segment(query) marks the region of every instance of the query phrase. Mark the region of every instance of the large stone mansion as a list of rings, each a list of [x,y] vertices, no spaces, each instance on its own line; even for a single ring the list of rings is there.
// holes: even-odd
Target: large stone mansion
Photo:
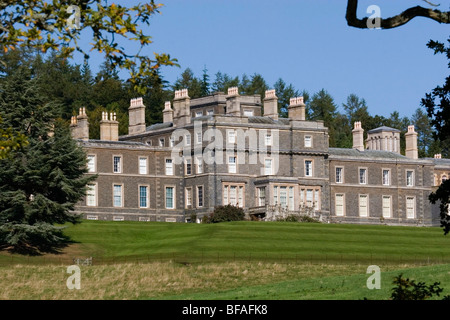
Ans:
[[[163,122],[147,127],[145,123],[145,108],[142,98],[132,99],[129,108],[129,135],[119,136],[115,114],[104,113],[100,126],[100,140],[89,140],[89,124],[84,108],[80,109],[80,114],[71,119],[72,136],[78,140],[87,153],[89,174],[98,174],[96,182],[90,184],[85,199],[75,207],[86,219],[185,222],[195,219],[198,223],[203,215],[211,213],[216,206],[230,204],[242,207],[250,218],[269,220],[290,214],[307,214],[328,222],[405,225],[439,225],[439,208],[428,201],[428,196],[450,173],[450,159],[442,159],[438,154],[434,158],[418,159],[417,134],[413,126],[408,127],[405,156],[400,154],[400,130],[383,126],[369,131],[364,141],[364,129],[359,121],[353,125],[353,149],[329,148],[328,130],[321,121],[306,121],[303,97],[291,98],[287,118],[278,118],[275,90],[268,90],[263,101],[259,95],[243,96],[238,94],[238,88],[229,88],[228,93],[218,92],[206,97],[191,100],[186,89],[176,91],[173,102],[166,102],[163,114]]]

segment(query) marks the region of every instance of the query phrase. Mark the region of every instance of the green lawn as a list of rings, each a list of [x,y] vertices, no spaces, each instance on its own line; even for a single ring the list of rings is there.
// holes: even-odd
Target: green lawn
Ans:
[[[264,222],[240,222],[213,224],[191,224],[144,222],[83,221],[80,225],[68,225],[65,232],[75,241],[60,254],[30,257],[0,253],[0,299],[255,299],[376,299],[389,299],[393,277],[401,273],[408,277],[431,284],[438,280],[444,290],[443,295],[450,295],[450,238],[439,228],[378,226],[333,224]],[[69,291],[65,286],[67,275],[65,268],[73,263],[72,258],[93,256],[94,266],[82,267],[83,290]],[[369,290],[365,284],[369,276],[366,272],[369,265],[378,265],[381,269],[381,290]]]
[[[380,226],[333,224],[263,222],[240,222],[213,224],[187,224],[165,223],[119,222],[85,221],[79,225],[67,227],[66,233],[79,243],[85,255],[101,259],[119,258],[126,259],[153,259],[176,258],[199,261],[243,260],[327,262],[429,263],[450,263],[450,238],[445,236],[440,228]]]

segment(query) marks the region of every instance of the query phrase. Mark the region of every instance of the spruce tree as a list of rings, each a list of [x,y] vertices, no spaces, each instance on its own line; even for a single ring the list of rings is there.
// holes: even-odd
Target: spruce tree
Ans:
[[[85,196],[86,185],[96,177],[86,175],[86,156],[83,150],[72,138],[67,124],[57,118],[58,114],[57,105],[47,102],[40,93],[37,80],[31,78],[25,69],[20,69],[0,84],[0,116],[3,120],[0,129],[9,128],[26,136],[28,144],[9,152],[5,158],[0,160],[0,247],[23,253],[32,253],[51,252],[67,242],[59,224],[80,222],[79,217],[72,212],[76,203]]]

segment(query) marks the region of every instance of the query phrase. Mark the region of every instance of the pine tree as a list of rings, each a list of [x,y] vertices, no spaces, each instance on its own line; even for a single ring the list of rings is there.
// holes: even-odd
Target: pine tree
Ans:
[[[1,128],[10,128],[26,136],[28,144],[10,152],[6,158],[0,161],[0,247],[8,247],[14,251],[31,253],[52,252],[65,243],[66,238],[61,228],[54,224],[78,223],[80,218],[72,213],[75,204],[85,195],[87,184],[96,177],[86,175],[86,155],[71,137],[69,128],[63,121],[57,120],[59,107],[52,103],[48,103],[40,93],[36,79],[31,79],[24,69],[19,69],[14,75],[5,79],[0,88],[0,115],[3,120]]]

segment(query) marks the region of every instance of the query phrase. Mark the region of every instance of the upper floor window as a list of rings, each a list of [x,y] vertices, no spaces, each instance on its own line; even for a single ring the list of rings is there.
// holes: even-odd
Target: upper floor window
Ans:
[[[197,132],[196,135],[196,142],[197,144],[201,144],[202,142],[202,132]]]
[[[147,158],[145,157],[140,157],[139,160],[139,174],[147,174]]]
[[[343,173],[344,169],[341,167],[336,167],[336,178],[335,176],[336,183],[343,183]]]
[[[96,206],[97,200],[97,185],[95,184],[88,184],[87,187],[86,206]]]
[[[304,141],[304,145],[307,149],[308,148],[312,147],[312,136],[308,135],[306,137],[305,135]]]
[[[234,130],[230,130],[229,132],[228,130],[228,143],[235,143],[236,141],[236,132]]]
[[[362,184],[367,184],[367,169],[364,168],[360,168],[359,171],[359,183]]]
[[[190,146],[191,144],[191,136],[190,134],[186,134],[185,137],[185,146]]]
[[[236,156],[231,156],[229,157],[228,158],[228,172],[231,173],[237,173],[236,158]]]
[[[92,173],[96,172],[96,156],[94,155],[88,155],[87,158],[87,164],[88,172],[90,173]]]
[[[190,158],[186,158],[188,159],[185,159],[185,169],[186,175],[191,175],[192,173],[192,160]]]
[[[272,135],[270,134],[266,134],[265,137],[265,146],[271,146],[272,144]]]
[[[197,206],[199,207],[203,207],[203,186],[197,186]]]
[[[120,173],[122,172],[121,159],[122,159],[121,156],[114,156],[113,159],[113,172],[116,173]]]
[[[382,175],[382,184],[385,185],[390,185],[390,170],[384,169],[383,168]]]
[[[265,163],[264,172],[265,175],[272,175],[272,159],[265,159]]]
[[[160,147],[164,147],[165,145],[165,139],[164,138],[160,138],[159,141],[159,145]]]
[[[312,161],[310,160],[305,160],[305,176],[310,177],[314,176],[313,175],[313,168]]]
[[[166,175],[172,175],[174,174],[173,167],[173,163],[172,159],[166,159],[165,162],[165,171]]]
[[[195,117],[199,117],[203,116],[203,112],[201,111],[197,111],[195,115],[197,116]]]
[[[413,186],[414,184],[414,171],[407,170],[406,173],[406,182],[407,186]]]

